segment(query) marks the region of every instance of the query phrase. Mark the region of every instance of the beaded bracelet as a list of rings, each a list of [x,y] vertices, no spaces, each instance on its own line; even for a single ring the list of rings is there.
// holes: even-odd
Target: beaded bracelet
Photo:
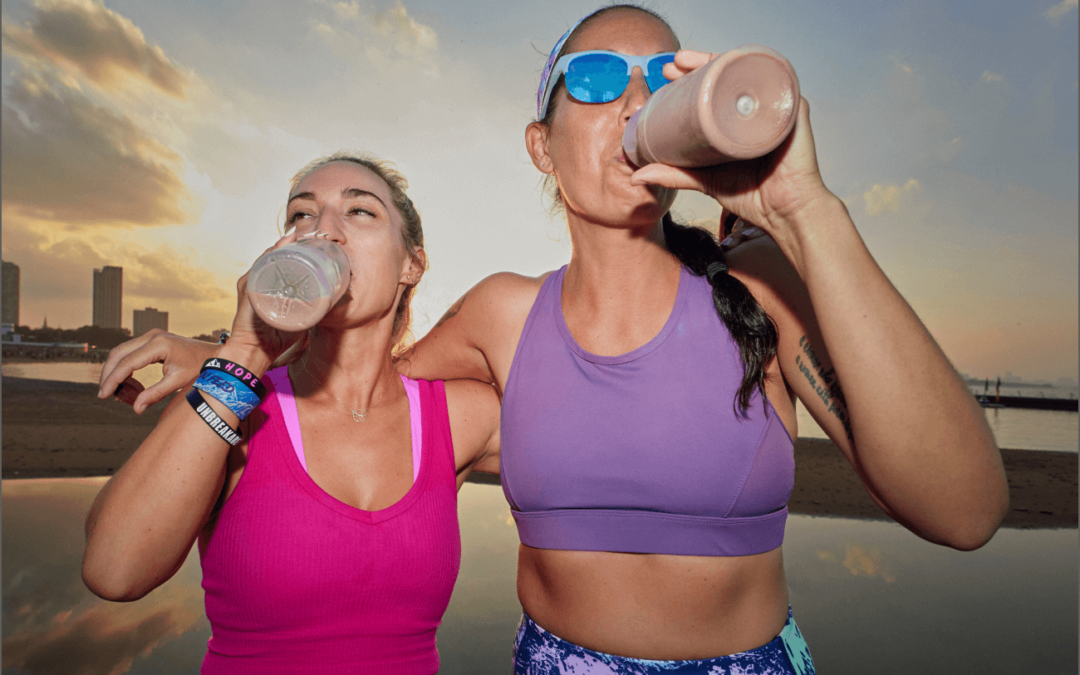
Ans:
[[[228,408],[242,421],[261,403],[261,399],[254,391],[235,376],[226,372],[212,369],[203,369],[193,387],[214,397]]]
[[[266,387],[255,375],[238,364],[227,360],[214,357],[204,362],[202,370],[215,370],[227,373],[235,378],[242,384],[246,386],[259,397],[260,401],[266,397]]]
[[[217,414],[206,402],[198,390],[193,388],[185,398],[196,412],[207,424],[216,433],[231,446],[236,445],[244,438],[239,431],[232,428],[223,420]]]

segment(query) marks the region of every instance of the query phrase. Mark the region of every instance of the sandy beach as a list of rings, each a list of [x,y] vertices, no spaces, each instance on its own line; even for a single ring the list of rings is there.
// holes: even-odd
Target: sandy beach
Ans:
[[[2,390],[2,478],[82,477],[114,474],[154,426],[167,402],[159,403],[138,417],[124,404],[96,399],[96,385],[3,377]],[[1078,455],[1074,453],[1003,449],[1002,454],[1009,481],[1011,504],[1005,527],[1077,527],[1078,485]],[[788,507],[792,513],[878,519],[887,518],[867,494],[841,452],[828,440],[799,438],[795,446],[796,472],[795,487]],[[491,482],[492,476],[479,475],[474,482]]]

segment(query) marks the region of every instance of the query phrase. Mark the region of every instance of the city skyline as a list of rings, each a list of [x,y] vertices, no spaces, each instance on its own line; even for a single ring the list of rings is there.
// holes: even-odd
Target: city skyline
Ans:
[[[547,212],[537,173],[524,152],[524,128],[534,115],[535,88],[547,51],[575,20],[602,3],[560,0],[526,2],[403,0],[196,3],[193,7],[150,1],[21,0],[3,5],[3,257],[22,267],[22,324],[84,325],[90,270],[112,264],[124,268],[122,317],[141,307],[168,308],[171,328],[183,335],[207,334],[232,322],[236,280],[278,236],[289,177],[310,159],[341,149],[367,150],[395,162],[410,182],[410,193],[423,217],[431,267],[414,300],[415,335],[422,336],[451,303],[483,277],[505,269],[533,276],[560,267],[571,257],[565,223]],[[717,51],[747,43],[767,44],[789,57],[810,102],[822,174],[831,190],[844,199],[869,249],[960,371],[976,376],[1011,371],[1033,380],[1076,376],[1078,335],[1077,2],[1041,0],[1031,4],[921,0],[881,5],[842,0],[821,3],[659,0],[648,4],[668,19],[686,47]],[[686,220],[715,220],[719,207],[697,194],[682,194],[675,211]]]

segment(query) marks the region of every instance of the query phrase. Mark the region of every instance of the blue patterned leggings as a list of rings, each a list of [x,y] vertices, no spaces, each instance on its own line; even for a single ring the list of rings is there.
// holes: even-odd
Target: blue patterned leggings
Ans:
[[[736,654],[700,660],[665,661],[640,659],[611,655],[587,649],[563,640],[547,632],[524,614],[519,625],[514,650],[514,675],[792,675],[815,675],[815,669],[807,646],[793,619],[790,608],[784,628],[778,636],[763,646]]]

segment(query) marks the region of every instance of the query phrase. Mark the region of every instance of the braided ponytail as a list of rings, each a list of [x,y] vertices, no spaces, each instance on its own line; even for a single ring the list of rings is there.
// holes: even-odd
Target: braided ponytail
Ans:
[[[742,381],[736,397],[737,405],[736,414],[745,414],[755,387],[759,390],[764,403],[765,395],[766,366],[777,353],[777,332],[772,320],[743,283],[729,274],[724,252],[710,233],[699,228],[676,224],[669,213],[663,217],[663,230],[668,248],[692,274],[707,278],[713,290],[713,300],[717,313],[729,330],[739,348],[744,370]]]

